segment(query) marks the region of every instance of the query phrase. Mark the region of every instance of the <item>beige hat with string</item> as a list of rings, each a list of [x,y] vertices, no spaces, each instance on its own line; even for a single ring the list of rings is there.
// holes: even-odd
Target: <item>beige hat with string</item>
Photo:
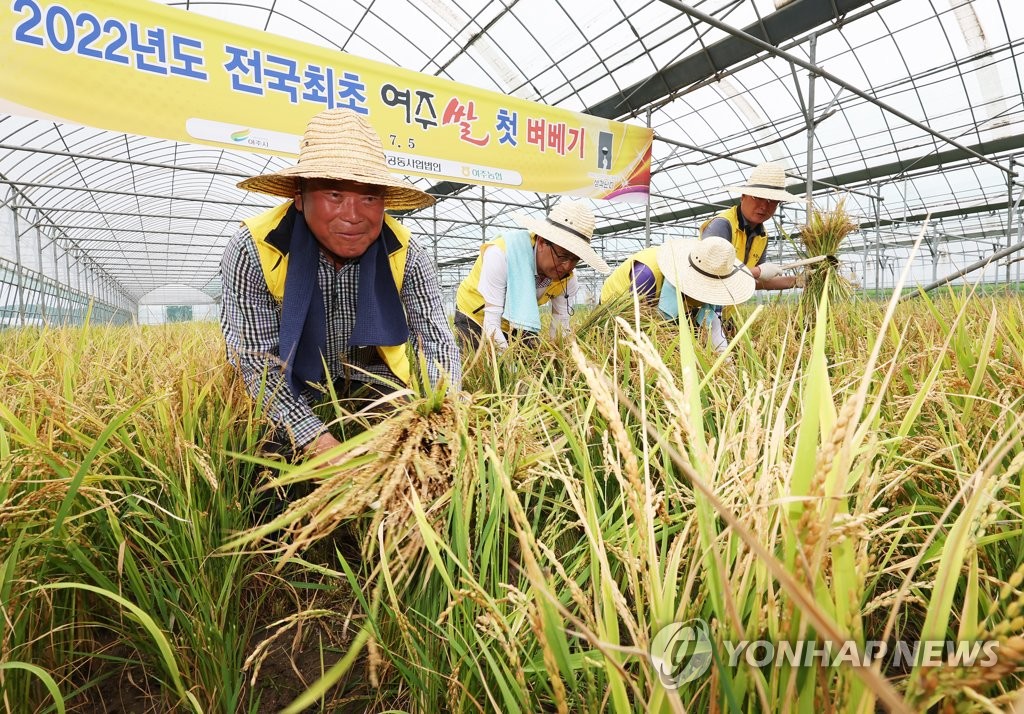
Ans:
[[[316,115],[309,121],[302,139],[297,164],[278,171],[249,178],[236,185],[240,188],[250,191],[291,198],[296,194],[300,177],[345,181],[352,181],[384,188],[385,208],[397,210],[414,210],[432,205],[436,201],[433,197],[390,172],[379,135],[362,115],[350,109],[328,109]]]
[[[656,252],[657,265],[666,279],[685,295],[704,303],[718,305],[731,305],[746,302],[755,292],[755,280],[749,269],[737,259],[735,249],[729,241],[719,237],[708,237],[703,239],[673,239],[662,244]]]
[[[556,204],[545,219],[538,219],[520,214],[514,216],[518,223],[531,232],[553,243],[577,256],[601,274],[607,274],[612,271],[605,261],[590,247],[596,223],[592,211],[580,201],[564,200]]]
[[[786,177],[784,168],[781,164],[769,162],[760,164],[754,168],[745,184],[723,187],[733,195],[747,195],[781,202],[792,201],[799,198],[785,190]]]

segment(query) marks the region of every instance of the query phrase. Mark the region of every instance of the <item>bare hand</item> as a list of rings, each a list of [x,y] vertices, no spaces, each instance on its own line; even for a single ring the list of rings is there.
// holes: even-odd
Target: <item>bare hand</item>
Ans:
[[[304,448],[303,453],[310,458],[320,455],[341,444],[333,435],[328,432],[324,432],[319,437]],[[327,463],[331,465],[341,465],[344,459],[340,458],[330,459]]]

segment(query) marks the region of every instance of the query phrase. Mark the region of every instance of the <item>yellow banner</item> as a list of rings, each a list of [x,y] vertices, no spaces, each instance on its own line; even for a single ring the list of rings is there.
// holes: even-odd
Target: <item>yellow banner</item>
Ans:
[[[121,132],[291,156],[297,155],[300,136],[309,118],[325,108],[348,107],[367,116],[382,138],[390,166],[397,172],[444,180],[574,196],[645,202],[649,191],[652,130],[555,108],[268,34],[145,0],[72,0],[58,4],[41,0],[11,0],[0,13],[0,108],[10,113],[42,117]],[[391,42],[407,42],[397,34]]]

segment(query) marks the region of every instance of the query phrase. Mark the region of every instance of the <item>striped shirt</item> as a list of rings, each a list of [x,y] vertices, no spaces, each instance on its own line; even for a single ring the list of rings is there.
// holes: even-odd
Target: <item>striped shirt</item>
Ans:
[[[268,416],[281,429],[286,430],[297,447],[309,444],[325,430],[324,422],[315,415],[311,406],[319,393],[308,387],[298,399],[288,387],[279,353],[281,305],[268,291],[255,243],[249,230],[244,224],[229,240],[221,262],[222,292],[221,322],[229,360],[237,366],[251,396],[255,398],[262,393]],[[410,238],[400,298],[406,310],[411,341],[425,359],[429,378],[436,385],[444,372],[454,390],[461,385],[460,353],[443,308],[437,279],[427,252]],[[348,261],[339,269],[321,252],[317,273],[327,318],[327,352],[324,356],[328,372],[334,380],[344,379],[357,382],[398,381],[375,347],[348,347],[348,340],[355,323],[359,273],[358,261]]]

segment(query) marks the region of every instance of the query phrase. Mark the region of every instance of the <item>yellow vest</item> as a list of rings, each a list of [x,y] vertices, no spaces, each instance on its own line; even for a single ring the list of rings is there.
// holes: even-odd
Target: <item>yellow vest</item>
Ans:
[[[650,247],[634,253],[615,269],[606,279],[602,287],[601,296],[601,303],[607,303],[626,293],[631,289],[632,281],[632,269],[635,263],[639,262],[647,266],[651,271],[655,279],[655,292],[651,299],[656,303],[660,297],[662,288],[665,283],[663,274],[657,264],[657,255],[658,247]],[[682,312],[689,312],[700,307],[705,304],[684,295],[684,304]]]
[[[479,255],[474,264],[468,276],[461,282],[456,295],[456,305],[458,310],[482,326],[485,300],[479,289],[484,251],[493,246],[497,246],[505,253],[506,247],[504,238],[499,236],[493,240],[482,244]],[[538,305],[543,305],[547,303],[553,298],[564,294],[573,273],[571,272],[565,278],[552,282],[541,296],[537,298]],[[511,330],[511,325],[503,318],[501,328],[507,335]],[[530,234],[531,245],[536,246],[536,235]]]
[[[746,231],[740,226],[739,215],[740,206],[736,205],[716,215],[702,224],[700,230],[701,235],[714,218],[724,218],[729,222],[732,230],[732,242],[737,256],[750,268],[755,267],[767,248],[768,237],[765,233],[754,236],[749,253],[746,252],[747,238]],[[723,318],[732,319],[736,314],[736,307],[731,305],[723,308]]]
[[[642,250],[630,256],[611,273],[604,281],[601,292],[601,303],[607,303],[624,294],[630,290],[632,281],[632,266],[637,262],[643,263],[649,267],[655,278],[655,296],[660,295],[664,277],[657,265],[656,256],[658,247],[650,247]]]
[[[750,252],[746,254],[747,235],[745,230],[740,226],[739,217],[739,204],[716,215],[702,224],[700,230],[701,236],[711,222],[716,218],[722,218],[728,221],[732,230],[732,242],[737,256],[750,268],[755,267],[766,249],[768,240],[765,232],[755,236],[752,242]]]
[[[266,240],[273,229],[277,227],[293,204],[289,201],[243,221],[252,235],[258,253],[263,274],[268,290],[279,304],[283,300],[288,261],[288,256]],[[383,219],[399,241],[400,247],[389,254],[389,261],[396,288],[401,291],[411,232],[386,213]],[[406,385],[410,385],[410,368],[406,344],[394,346],[378,346],[377,350],[394,375]]]

